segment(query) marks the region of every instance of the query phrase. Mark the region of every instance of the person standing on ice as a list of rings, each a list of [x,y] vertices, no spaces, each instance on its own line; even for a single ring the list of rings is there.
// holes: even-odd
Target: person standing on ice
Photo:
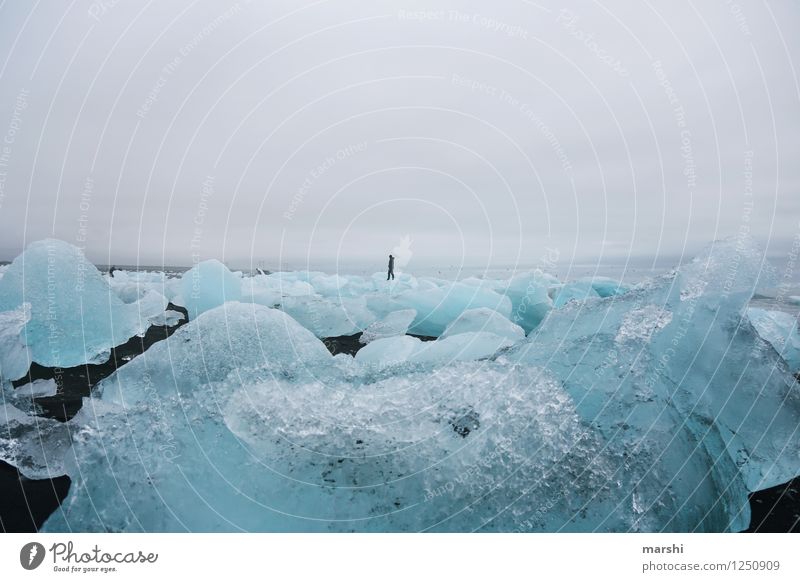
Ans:
[[[387,281],[392,280],[394,280],[395,276],[394,275],[394,262],[395,258],[394,256],[390,254],[389,257]]]

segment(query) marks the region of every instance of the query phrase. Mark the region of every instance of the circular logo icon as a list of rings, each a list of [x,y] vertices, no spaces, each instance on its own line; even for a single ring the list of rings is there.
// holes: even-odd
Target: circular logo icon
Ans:
[[[33,570],[40,566],[45,557],[45,549],[43,545],[37,542],[30,542],[23,546],[20,552],[20,562],[23,568],[27,570]]]

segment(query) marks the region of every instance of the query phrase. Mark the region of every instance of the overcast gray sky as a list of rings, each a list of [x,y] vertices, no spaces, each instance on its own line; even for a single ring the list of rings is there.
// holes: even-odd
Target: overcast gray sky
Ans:
[[[89,258],[100,263],[189,264],[193,256],[242,263],[335,265],[375,261],[376,265],[407,235],[417,265],[440,261],[465,265],[539,264],[546,252],[563,262],[691,254],[708,241],[748,229],[776,255],[787,252],[800,233],[800,96],[797,74],[800,51],[800,7],[795,1],[612,2],[442,1],[192,2],[47,0],[3,2],[0,14],[0,258],[11,259],[30,241],[52,235],[85,247]]]

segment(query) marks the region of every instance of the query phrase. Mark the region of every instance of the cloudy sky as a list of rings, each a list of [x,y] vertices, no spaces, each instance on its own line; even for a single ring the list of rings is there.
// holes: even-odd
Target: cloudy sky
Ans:
[[[192,259],[214,257],[236,264],[342,266],[359,263],[383,265],[386,254],[406,239],[415,264],[535,265],[548,256],[563,263],[689,256],[708,241],[749,231],[775,256],[786,255],[800,233],[800,63],[800,8],[795,1],[622,2],[426,1],[214,2],[210,1],[44,0],[0,4],[0,259],[11,259],[30,241],[53,236],[78,244],[97,263],[191,264]]]

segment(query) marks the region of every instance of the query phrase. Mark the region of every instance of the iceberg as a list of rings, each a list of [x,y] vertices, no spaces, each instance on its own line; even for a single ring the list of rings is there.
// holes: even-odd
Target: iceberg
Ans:
[[[509,319],[514,323],[521,326],[527,335],[539,325],[553,307],[553,302],[548,293],[549,286],[554,283],[555,279],[538,270],[528,273],[521,273],[513,277],[502,291],[511,301],[512,307]]]
[[[149,326],[148,318],[154,314],[163,298],[160,294],[148,294],[142,301],[126,304],[112,291],[106,280],[92,264],[88,262],[78,248],[63,241],[48,239],[30,244],[25,251],[13,261],[0,281],[0,312],[12,312],[30,304],[30,317],[19,334],[19,341],[27,347],[32,361],[47,367],[70,367],[86,363],[100,363],[108,358],[111,348],[123,343],[132,337],[143,334]],[[13,343],[13,332],[4,326],[4,344]],[[15,355],[16,367],[9,379],[18,373],[22,365]]]
[[[317,295],[301,297],[285,297],[279,307],[307,329],[311,331],[319,338],[324,338],[355,334],[363,330],[375,321],[376,317],[367,307],[366,298],[353,298],[343,297],[336,300],[329,300]]]
[[[124,303],[134,303],[142,298],[147,293],[151,291],[161,294],[171,300],[178,294],[180,279],[175,277],[171,277],[164,273],[144,271],[128,271],[117,269],[112,276],[104,277],[111,288]]]
[[[448,325],[441,337],[442,338],[468,332],[489,332],[508,339],[513,342],[525,338],[525,332],[521,327],[515,324],[492,309],[484,308],[477,308],[464,311],[455,321]]]
[[[260,275],[244,278],[242,282],[242,301],[257,303],[270,307],[279,306],[283,297],[300,297],[314,295],[314,289],[308,282],[296,279],[292,273],[275,273],[268,275]]]
[[[394,366],[407,361],[412,354],[416,351],[423,342],[419,339],[411,336],[401,335],[401,336],[381,338],[372,341],[367,345],[358,351],[355,357],[356,361],[363,364],[370,364],[380,366]]]
[[[404,291],[393,298],[397,303],[407,309],[414,309],[418,314],[409,330],[414,334],[437,337],[443,333],[448,325],[466,310],[481,307],[486,307],[497,311],[507,317],[511,315],[512,303],[509,298],[499,294],[491,289],[479,288],[461,283],[452,283],[439,287],[435,287],[425,290],[417,289]]]
[[[269,307],[275,307],[279,305],[282,297],[281,291],[267,283],[267,275],[257,275],[259,276],[248,277],[243,279],[241,285],[241,295],[240,300],[244,302],[255,303]]]
[[[103,396],[104,401],[123,405],[154,397],[181,394],[191,395],[199,386],[224,380],[231,374],[257,368],[267,368],[277,373],[297,373],[332,361],[332,357],[321,341],[283,312],[259,305],[231,302],[205,312],[179,329],[167,339],[154,345],[142,355],[134,359],[98,385],[97,389]]]
[[[367,344],[376,340],[405,334],[417,315],[416,310],[411,309],[392,311],[380,320],[373,323],[365,329],[362,335],[359,339],[360,343]]]
[[[433,364],[438,364],[461,361],[477,360],[490,357],[500,350],[511,346],[514,342],[506,337],[489,332],[479,331],[477,332],[466,332],[439,339],[435,341],[422,343],[411,355],[409,360],[413,362],[429,362]]]
[[[181,404],[176,398],[143,399],[124,408],[102,399],[87,405],[78,420],[89,426],[77,439],[65,464],[74,481],[67,499],[45,524],[44,531],[417,531],[463,531],[484,524],[486,530],[505,530],[517,522],[516,511],[497,519],[498,508],[517,504],[551,508],[534,527],[549,529],[568,524],[583,531],[593,526],[581,517],[580,505],[599,495],[610,516],[614,501],[613,491],[562,496],[558,491],[569,490],[572,476],[561,469],[565,449],[571,449],[570,461],[585,468],[587,481],[599,478],[605,470],[602,450],[586,436],[571,403],[544,372],[521,367],[509,370],[491,363],[459,363],[432,371],[410,372],[351,385],[334,368],[328,380],[263,373],[242,378],[240,374],[200,390]],[[453,512],[453,507],[473,506],[473,512]],[[504,386],[500,397],[490,397],[496,386]]]
[[[164,325],[167,316],[165,311],[169,303],[167,299],[160,292],[153,290],[147,290],[139,300],[135,303],[140,321],[146,321],[150,325]],[[172,311],[173,314],[177,312]]]
[[[171,310],[167,310],[147,318],[151,325],[172,327],[178,324],[185,319],[185,315],[179,311]]]
[[[343,289],[348,285],[348,279],[337,274],[333,275],[327,275],[323,273],[318,273],[311,277],[308,282],[315,291],[317,293],[325,297],[340,297],[343,293]]]
[[[241,280],[223,264],[215,259],[211,259],[199,263],[183,274],[181,281],[181,295],[178,303],[187,309],[190,319],[194,319],[202,313],[219,306],[229,301],[238,301],[241,297]]]
[[[394,366],[407,362],[413,364],[422,363],[436,367],[459,361],[468,361],[489,358],[497,352],[512,345],[512,341],[505,337],[490,332],[465,332],[445,338],[425,342],[411,336],[400,336],[378,339],[371,342],[359,351],[355,357],[356,361],[363,364],[368,363],[379,367]]]
[[[292,273],[277,273],[277,274],[266,276],[266,280],[271,288],[276,289],[281,296],[287,297],[293,297],[311,295],[315,292],[313,287],[307,281],[299,280],[294,277]]]
[[[609,449],[633,459],[623,474],[626,481],[618,503],[638,514],[636,529],[651,531],[671,529],[682,531],[738,531],[748,526],[749,514],[746,493],[785,482],[797,474],[799,445],[796,423],[800,415],[800,395],[793,378],[780,370],[775,357],[742,316],[753,290],[763,282],[762,255],[745,241],[723,241],[711,246],[688,266],[621,296],[597,302],[590,308],[574,302],[551,314],[537,331],[535,342],[516,346],[502,358],[510,362],[547,366],[569,393],[580,416],[594,427],[596,436],[607,440]]]
[[[349,279],[337,275],[327,276],[321,273],[302,272],[294,273],[282,273],[245,278],[242,283],[242,301],[251,302],[283,310],[320,338],[335,337],[354,334],[363,330],[376,320],[378,316],[368,307],[369,295],[355,291],[364,287],[356,281],[352,285]]]

